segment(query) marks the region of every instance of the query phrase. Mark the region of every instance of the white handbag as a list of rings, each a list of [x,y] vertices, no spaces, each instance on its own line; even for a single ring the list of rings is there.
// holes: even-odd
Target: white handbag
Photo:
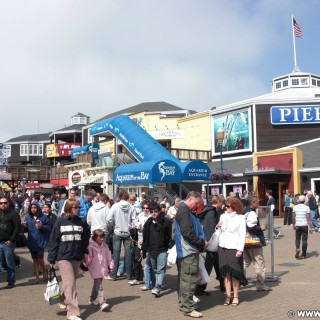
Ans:
[[[48,281],[46,289],[46,292],[44,293],[44,297],[46,301],[48,301],[50,305],[52,305],[60,302],[61,301],[60,296],[60,290],[59,285],[54,268],[51,268],[48,273]]]

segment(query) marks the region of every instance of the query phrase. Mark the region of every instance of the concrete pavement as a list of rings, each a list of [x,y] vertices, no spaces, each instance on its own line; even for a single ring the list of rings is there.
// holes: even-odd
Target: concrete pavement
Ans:
[[[218,282],[214,278],[214,274],[208,286],[211,296],[202,297],[197,309],[208,319],[288,319],[288,312],[293,310],[298,319],[297,310],[320,310],[318,299],[320,292],[320,284],[318,278],[320,268],[319,255],[320,233],[315,233],[309,236],[307,260],[295,260],[294,232],[291,226],[282,226],[282,219],[276,218],[275,224],[281,232],[280,238],[274,241],[275,257],[274,274],[278,281],[267,283],[273,288],[273,292],[257,292],[253,283],[241,289],[240,294],[240,305],[236,307],[222,305],[225,297],[219,290]],[[176,288],[176,266],[167,270],[165,278],[166,289],[160,298],[155,298],[150,291],[141,292],[138,286],[129,286],[127,280],[123,279],[115,281],[104,280],[104,288],[107,301],[112,307],[110,312],[101,312],[99,308],[88,304],[92,283],[89,272],[77,279],[78,296],[83,319],[140,319],[186,319],[178,308]],[[17,248],[16,252],[20,256],[22,265],[21,269],[17,271],[17,277],[16,288],[9,290],[5,290],[5,274],[0,274],[0,299],[1,303],[0,320],[21,319],[57,320],[66,318],[66,312],[60,310],[58,305],[50,306],[44,299],[45,284],[29,285],[33,278],[33,266],[29,250]],[[269,246],[264,249],[268,277],[271,271],[270,260],[271,247]],[[252,265],[246,273],[249,278],[256,277]]]

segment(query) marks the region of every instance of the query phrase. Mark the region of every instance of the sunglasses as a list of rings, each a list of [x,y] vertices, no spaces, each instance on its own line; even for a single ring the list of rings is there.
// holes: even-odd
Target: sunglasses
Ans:
[[[0,202],[0,205],[7,204],[9,203],[7,202]]]
[[[226,208],[231,208],[231,206],[229,205],[225,205]]]
[[[79,206],[72,206],[72,208],[79,209]]]
[[[143,210],[148,210],[150,208],[146,207],[143,207]]]
[[[150,213],[157,213],[159,211],[157,210],[150,210]]]

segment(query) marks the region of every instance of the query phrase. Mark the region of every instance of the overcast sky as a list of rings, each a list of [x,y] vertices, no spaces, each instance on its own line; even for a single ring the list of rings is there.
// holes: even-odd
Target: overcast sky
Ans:
[[[0,142],[25,134],[42,133],[60,129],[69,125],[71,116],[79,112],[86,114],[94,121],[108,114],[143,102],[164,101],[180,107],[201,111],[271,92],[270,80],[275,77],[292,72],[294,66],[291,21],[292,13],[303,31],[303,39],[297,38],[297,61],[301,71],[320,74],[319,46],[320,42],[320,1],[316,0],[224,0],[129,0],[125,1],[119,0],[0,0],[0,97],[1,109]]]

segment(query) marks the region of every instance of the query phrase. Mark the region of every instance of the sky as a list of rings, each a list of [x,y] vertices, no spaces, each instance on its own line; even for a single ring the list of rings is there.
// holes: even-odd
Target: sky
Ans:
[[[165,101],[176,106],[201,112],[219,106],[271,92],[271,79],[292,72],[294,67],[291,14],[302,28],[303,38],[296,38],[297,63],[301,71],[320,74],[319,48],[320,44],[320,1],[314,0],[120,0],[0,0],[0,108],[1,112],[0,143],[25,134],[44,133],[54,131],[70,125],[71,117],[79,112],[87,114],[93,122],[111,113],[145,102]]]

